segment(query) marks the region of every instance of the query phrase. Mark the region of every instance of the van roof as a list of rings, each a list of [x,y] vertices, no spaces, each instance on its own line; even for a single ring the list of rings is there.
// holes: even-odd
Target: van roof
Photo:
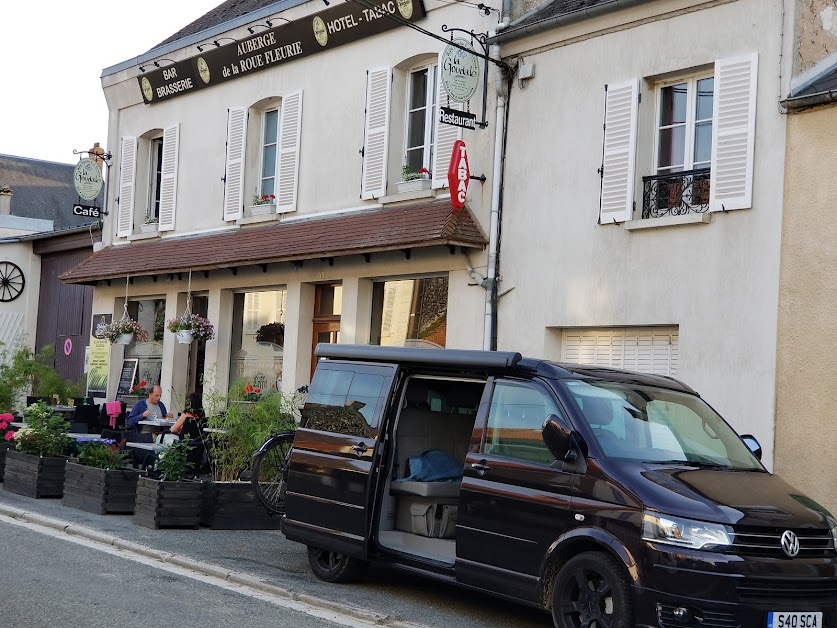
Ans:
[[[449,369],[475,369],[530,377],[534,375],[555,379],[593,379],[632,384],[662,387],[696,395],[694,390],[673,377],[649,374],[605,367],[556,362],[522,357],[520,353],[514,352],[432,348],[401,347],[320,343],[315,347],[315,356],[328,359],[385,362],[414,366],[431,366]]]

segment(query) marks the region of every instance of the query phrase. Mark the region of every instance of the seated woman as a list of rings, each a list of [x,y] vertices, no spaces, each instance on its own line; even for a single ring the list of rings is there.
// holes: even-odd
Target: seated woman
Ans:
[[[193,393],[188,396],[184,411],[170,428],[170,432],[178,435],[182,438],[186,438],[190,440],[196,439],[202,437],[202,424],[205,418],[202,406],[201,395]]]

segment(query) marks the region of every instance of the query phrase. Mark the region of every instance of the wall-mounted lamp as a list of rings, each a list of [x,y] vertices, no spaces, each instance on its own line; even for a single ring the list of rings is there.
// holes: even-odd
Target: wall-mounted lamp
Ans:
[[[266,20],[266,22],[269,27],[273,27],[273,21],[276,20],[282,20],[287,23],[291,22],[292,21],[288,19],[283,17],[278,16],[274,16]]]
[[[234,42],[238,40],[230,37],[223,37],[210,42],[204,43],[196,46],[199,52],[203,52],[211,43],[216,47],[220,47],[222,44],[218,42],[225,40],[233,41]]]
[[[161,61],[167,61],[174,65],[175,61],[167,58],[162,59],[156,60],[150,65],[152,65],[157,68],[163,67],[160,64]],[[149,63],[145,65],[140,65],[139,68],[140,71],[143,72],[149,67]]]
[[[323,1],[326,6],[330,6],[330,4],[329,0],[323,0]]]
[[[247,27],[248,32],[252,35],[255,31],[254,29],[257,27],[271,28],[268,25],[264,24],[255,24]]]

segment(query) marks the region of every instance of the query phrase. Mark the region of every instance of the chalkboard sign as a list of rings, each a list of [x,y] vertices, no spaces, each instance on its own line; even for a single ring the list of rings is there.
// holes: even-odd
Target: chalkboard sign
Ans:
[[[133,384],[138,365],[138,358],[131,358],[129,359],[124,359],[123,362],[117,390],[117,397],[130,394]]]

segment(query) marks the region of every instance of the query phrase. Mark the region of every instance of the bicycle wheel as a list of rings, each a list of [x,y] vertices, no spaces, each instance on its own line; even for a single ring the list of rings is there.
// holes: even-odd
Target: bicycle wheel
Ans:
[[[288,464],[293,441],[293,434],[288,434],[273,437],[270,441],[253,459],[251,481],[258,499],[270,513],[280,515],[285,514],[285,494]]]

